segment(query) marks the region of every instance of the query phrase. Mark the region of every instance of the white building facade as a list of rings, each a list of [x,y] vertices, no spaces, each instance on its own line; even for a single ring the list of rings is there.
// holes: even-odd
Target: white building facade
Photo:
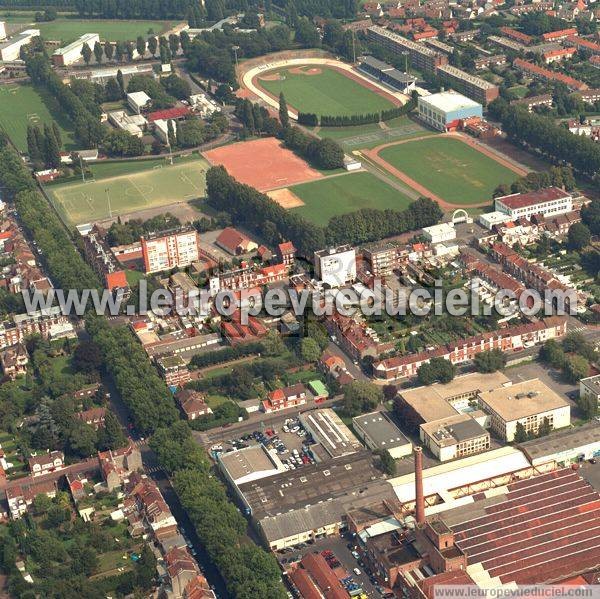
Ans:
[[[335,248],[330,248],[318,251],[314,253],[314,260],[316,277],[324,283],[332,287],[338,287],[346,285],[354,281],[357,273],[356,266],[356,249],[348,245],[343,245]]]
[[[553,216],[573,211],[573,201],[572,196],[567,192],[555,186],[535,191],[518,194],[513,194],[496,198],[495,201],[495,209],[511,217],[512,221],[522,217],[529,218],[534,215]]]

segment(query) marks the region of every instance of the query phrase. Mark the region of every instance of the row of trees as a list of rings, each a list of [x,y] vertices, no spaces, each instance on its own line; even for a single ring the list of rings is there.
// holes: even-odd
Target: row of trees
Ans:
[[[190,36],[185,30],[179,35],[170,33],[169,37],[151,35],[146,39],[142,36],[136,37],[135,44],[131,41],[117,41],[114,45],[110,40],[104,43],[96,42],[92,48],[87,43],[82,46],[81,55],[88,66],[93,56],[98,65],[105,61],[123,62],[125,60],[132,62],[136,51],[140,57],[144,57],[148,54],[155,58],[158,52],[162,63],[169,63],[182,47],[184,51],[190,45]]]
[[[99,2],[90,2],[86,0],[68,0],[67,6],[75,8],[81,17],[90,18],[123,19],[159,19],[159,20],[188,18],[196,3],[192,0],[129,0],[125,1],[107,0]],[[51,0],[50,4],[55,5],[54,3],[62,0]],[[11,0],[15,3],[20,0]]]
[[[173,400],[165,384],[159,377],[143,350],[126,327],[111,328],[105,319],[90,314],[86,320],[86,329],[102,353],[106,369],[113,378],[119,392],[130,413],[136,429],[146,434],[150,434],[160,427],[169,426],[178,420],[179,416]]]
[[[330,219],[325,232],[327,244],[334,245],[345,243],[359,244],[374,241],[431,226],[439,222],[443,213],[436,201],[426,198],[419,198],[403,211],[391,210],[363,209],[348,213],[335,216]]]
[[[307,126],[339,127],[354,126],[388,121],[411,112],[416,108],[418,96],[414,92],[410,100],[404,105],[374,113],[370,113],[359,115],[339,115],[335,116],[319,115],[312,113],[298,113],[298,123]]]
[[[314,163],[318,168],[329,170],[344,167],[344,152],[339,143],[334,140],[327,138],[319,138],[309,134],[296,127],[284,127],[282,133],[284,142],[286,146],[306,159],[310,162]],[[287,117],[287,107],[285,113]]]
[[[566,380],[572,383],[576,383],[582,378],[588,376],[591,361],[592,363],[598,358],[598,354],[590,343],[579,333],[569,333],[560,344],[555,340],[550,340],[545,343],[540,350],[539,355],[540,359],[545,363],[554,368],[561,369]],[[595,411],[592,413],[588,411],[588,417],[595,415]]]
[[[291,32],[288,26],[282,25],[272,27],[248,33],[242,33],[229,28],[213,31],[205,31],[196,37],[185,52],[189,69],[206,77],[237,87],[232,47],[237,46],[237,58],[250,58],[278,51],[289,49],[293,47]]]
[[[507,195],[513,193],[523,193],[531,191],[535,191],[552,186],[563,188],[569,191],[575,189],[576,183],[573,173],[572,167],[568,166],[552,166],[549,171],[533,171],[513,182],[510,186],[506,184],[501,184],[494,190],[493,195],[494,198]]]
[[[509,104],[504,100],[500,98],[490,104],[489,109],[492,117],[500,121],[504,130],[511,140],[534,149],[553,161],[572,165],[575,170],[591,179],[597,180],[596,176],[600,168],[600,146],[588,137],[573,135],[569,131],[558,125],[551,119],[529,112],[523,107]]]
[[[58,168],[61,163],[60,151],[62,146],[62,141],[60,131],[56,123],[52,121],[52,125],[45,124],[42,129],[36,125],[28,125],[27,130],[27,140],[28,154],[37,171],[37,165],[42,164],[49,168]]]
[[[286,592],[281,581],[281,573],[275,558],[253,543],[248,543],[245,537],[247,522],[228,498],[224,485],[210,473],[207,461],[199,452],[186,423],[180,422],[169,428],[157,431],[151,442],[161,464],[172,475],[172,483],[182,505],[188,514],[208,556],[218,569],[225,582],[229,595],[238,599],[248,599],[267,596],[271,599],[286,599]]]
[[[212,167],[207,173],[207,193],[209,205],[215,210],[229,213],[234,224],[243,223],[244,227],[257,232],[271,245],[279,243],[283,240],[293,240],[301,255],[311,256],[313,252],[326,246],[347,243],[357,244],[377,240],[430,226],[439,222],[443,213],[437,203],[427,198],[421,198],[415,201],[405,211],[364,209],[331,218],[326,229],[315,225],[294,212],[287,211],[266,195],[247,185],[241,184],[231,177],[223,167]]]
[[[74,125],[75,136],[84,148],[93,148],[98,146],[104,135],[104,130],[100,122],[99,113],[95,105],[91,107],[83,102],[70,86],[64,84],[60,78],[52,69],[48,57],[40,53],[27,59],[27,72],[34,84],[45,87],[71,119]]]
[[[71,240],[58,217],[38,191],[29,171],[16,152],[9,145],[0,148],[0,185],[5,189],[8,198],[13,200],[25,230],[38,244],[43,253],[43,259],[56,285],[64,289],[92,289],[98,287],[99,282],[95,274],[72,245]]]
[[[248,133],[253,134],[264,134],[268,136],[278,136],[281,132],[281,126],[279,121],[275,118],[270,116],[266,108],[262,107],[257,103],[253,103],[247,99],[236,101],[235,114],[243,124]]]

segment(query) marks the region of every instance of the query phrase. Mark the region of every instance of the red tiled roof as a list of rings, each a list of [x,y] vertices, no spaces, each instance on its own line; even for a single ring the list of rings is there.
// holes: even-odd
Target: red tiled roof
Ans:
[[[568,76],[564,74],[540,67],[535,64],[525,60],[518,58],[513,61],[513,66],[545,78],[549,80],[560,81],[572,89],[583,90],[588,89],[588,87],[585,83]]]
[[[163,120],[176,119],[184,117],[191,112],[188,107],[176,107],[169,109],[161,110],[148,113],[147,118],[148,121],[153,122],[157,120]]]
[[[576,36],[578,33],[576,28],[569,28],[561,30],[550,32],[542,34],[542,38],[546,41],[554,40],[555,39],[559,39],[563,37]]]
[[[564,48],[553,50],[547,52],[543,55],[545,59],[551,58],[557,56],[571,56],[576,53],[576,49],[571,47],[567,48]]]
[[[495,198],[511,209],[515,209],[522,208],[565,198],[569,196],[570,194],[556,187],[551,187],[542,189],[525,193],[511,195]]]

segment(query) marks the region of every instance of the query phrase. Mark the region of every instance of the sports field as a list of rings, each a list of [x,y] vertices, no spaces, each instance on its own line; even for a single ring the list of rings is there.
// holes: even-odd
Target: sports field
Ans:
[[[378,156],[393,167],[450,204],[459,205],[472,205],[490,201],[494,190],[500,183],[511,183],[518,178],[518,174],[496,160],[457,138],[442,136],[433,136],[426,138],[387,146],[377,151]]]
[[[283,90],[288,106],[298,111],[303,112],[335,116],[370,113],[393,108],[394,104],[389,99],[366,87],[337,70],[332,68],[322,67],[302,66],[271,71],[258,76],[256,83],[270,94],[277,98]]]
[[[294,186],[290,189],[305,205],[293,209],[309,220],[320,225],[325,225],[332,216],[348,213],[363,208],[403,210],[410,204],[411,200],[370,173],[366,172],[358,172],[334,176],[315,181]]]
[[[46,189],[54,200],[57,207],[68,221],[75,225],[133,212],[157,206],[167,205],[203,197],[205,193],[205,174],[209,166],[203,158],[191,157],[177,161],[172,165],[165,161],[151,169],[136,171],[136,162],[128,162],[130,172],[87,182],[49,185]]]
[[[99,19],[91,20],[60,18],[54,21],[43,23],[36,23],[34,27],[39,28],[43,38],[50,40],[59,40],[66,44],[71,42],[86,33],[98,33],[101,40],[118,41],[134,41],[140,35],[146,39],[151,28],[157,35],[171,29],[173,23],[169,21],[104,20]]]
[[[27,128],[29,124],[42,126],[46,123],[50,124],[55,121],[61,130],[62,140],[66,150],[75,149],[72,124],[64,112],[60,110],[55,101],[50,95],[45,93],[41,94],[31,85],[6,84],[0,86],[0,125],[6,132],[21,152],[27,152],[27,142],[26,138]]]

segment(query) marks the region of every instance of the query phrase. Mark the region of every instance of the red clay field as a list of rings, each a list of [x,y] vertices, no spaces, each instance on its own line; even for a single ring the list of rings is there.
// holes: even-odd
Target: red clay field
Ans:
[[[321,173],[309,166],[306,162],[284,147],[279,140],[272,138],[266,138],[237,143],[205,152],[204,156],[213,165],[223,165],[230,175],[240,182],[247,184],[261,191],[266,191],[310,181],[324,177]]]

